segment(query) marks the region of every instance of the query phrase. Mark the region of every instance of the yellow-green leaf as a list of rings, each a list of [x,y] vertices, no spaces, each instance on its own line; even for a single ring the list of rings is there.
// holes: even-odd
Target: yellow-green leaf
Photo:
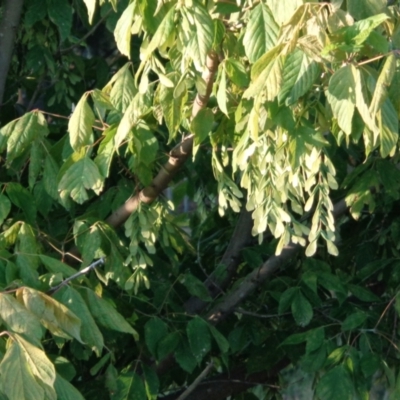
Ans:
[[[29,339],[33,343],[40,347],[40,340],[43,334],[43,329],[37,316],[28,311],[26,308],[11,295],[0,293],[0,316],[6,325],[9,331],[20,334]]]
[[[68,338],[72,337],[81,342],[82,342],[80,335],[81,321],[75,314],[62,304],[45,294],[31,288],[24,287],[17,290],[17,297],[20,302],[23,303],[28,310],[39,318],[42,324],[54,334],[58,336]]]
[[[334,117],[337,119],[339,127],[348,135],[350,135],[352,130],[352,122],[356,101],[355,92],[356,94],[356,84],[352,65],[346,65],[335,72],[333,76],[331,77],[327,93],[328,100],[332,108]]]
[[[269,8],[264,4],[260,2],[251,12],[245,34],[243,39],[243,43],[247,57],[252,64],[275,45],[278,32],[278,27]]]
[[[70,119],[68,126],[70,137],[70,142],[71,146],[75,151],[79,151],[81,148],[90,144],[92,140],[92,127],[95,121],[95,117],[91,108],[87,103],[87,94],[84,94],[79,101]]]
[[[83,298],[76,290],[71,287],[66,287],[56,293],[54,297],[71,310],[83,323],[81,327],[81,338],[87,345],[89,345],[99,358],[101,354],[104,344],[103,337],[92,316]]]
[[[44,389],[39,384],[35,378],[30,368],[24,355],[24,352],[16,341],[14,341],[8,349],[0,365],[0,380],[3,394],[6,394],[9,400],[44,400]]]

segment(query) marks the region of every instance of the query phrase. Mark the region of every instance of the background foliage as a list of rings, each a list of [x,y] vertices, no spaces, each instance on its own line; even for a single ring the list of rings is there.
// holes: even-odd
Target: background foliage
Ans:
[[[0,397],[6,399],[226,399],[289,399],[293,391],[303,397],[330,400],[379,398],[380,389],[395,399],[400,396],[399,359],[400,265],[399,169],[400,11],[398,2],[345,0],[327,2],[294,0],[169,0],[36,0],[15,2],[6,0],[0,8],[3,29],[11,34],[12,58],[0,57],[1,71],[9,70],[1,88],[0,133],[0,226]],[[10,7],[21,8],[20,18],[8,18]],[[8,22],[18,26],[13,40]]]

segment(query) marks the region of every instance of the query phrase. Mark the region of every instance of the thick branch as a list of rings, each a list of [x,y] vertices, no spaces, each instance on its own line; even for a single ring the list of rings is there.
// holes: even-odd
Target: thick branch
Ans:
[[[114,228],[118,227],[124,223],[133,211],[137,209],[140,202],[148,204],[152,203],[168,186],[171,181],[180,168],[191,155],[193,144],[193,135],[189,135],[182,140],[175,148],[171,150],[168,161],[164,165],[153,180],[150,186],[146,187],[138,194],[131,198],[108,218],[106,222]],[[210,52],[206,61],[206,69],[202,76],[206,84],[206,93],[202,95],[198,94],[194,101],[192,112],[192,117],[196,116],[199,111],[207,105],[212,89],[215,75],[217,71],[219,63],[218,55],[214,52]]]
[[[292,258],[301,249],[301,245],[290,243],[284,247],[280,255],[275,255],[269,258],[261,267],[254,270],[246,277],[237,289],[224,298],[224,300],[213,308],[208,315],[208,320],[214,324],[218,323],[228,315],[232,313],[237,306],[241,302],[260,285],[264,282],[276,271]],[[335,205],[333,213],[336,218],[342,215],[347,209],[345,201],[343,200]]]
[[[18,26],[23,4],[23,0],[5,0],[3,7],[3,17],[0,24],[0,107],[2,106],[5,89],[5,85],[14,46],[16,33]]]
[[[219,264],[225,265],[225,275],[222,280],[217,277],[215,273],[211,274],[204,283],[210,294],[214,299],[220,293],[222,289],[226,288],[236,271],[240,260],[239,256],[241,251],[248,243],[251,238],[251,231],[253,223],[250,212],[247,211],[243,205],[243,207],[236,226],[227,248]],[[197,297],[193,297],[186,302],[185,309],[189,314],[196,314],[202,311],[207,304]]]

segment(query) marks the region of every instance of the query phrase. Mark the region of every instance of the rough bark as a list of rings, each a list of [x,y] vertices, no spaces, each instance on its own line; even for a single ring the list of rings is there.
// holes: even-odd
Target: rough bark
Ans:
[[[8,72],[13,52],[14,44],[23,4],[23,0],[6,0],[3,4],[3,17],[0,22],[0,108],[2,104],[5,90],[5,85]]]

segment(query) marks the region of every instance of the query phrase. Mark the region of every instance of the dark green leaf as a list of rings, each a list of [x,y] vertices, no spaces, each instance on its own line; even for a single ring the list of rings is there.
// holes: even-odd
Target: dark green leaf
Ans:
[[[353,399],[353,384],[348,373],[346,369],[343,365],[340,365],[335,367],[324,375],[322,377],[318,383],[316,388],[316,392],[320,399],[327,400],[349,400]]]
[[[204,320],[199,317],[194,317],[187,325],[186,329],[191,350],[197,361],[197,364],[201,362],[205,355],[207,355],[211,348],[211,341],[210,332],[207,324]]]

